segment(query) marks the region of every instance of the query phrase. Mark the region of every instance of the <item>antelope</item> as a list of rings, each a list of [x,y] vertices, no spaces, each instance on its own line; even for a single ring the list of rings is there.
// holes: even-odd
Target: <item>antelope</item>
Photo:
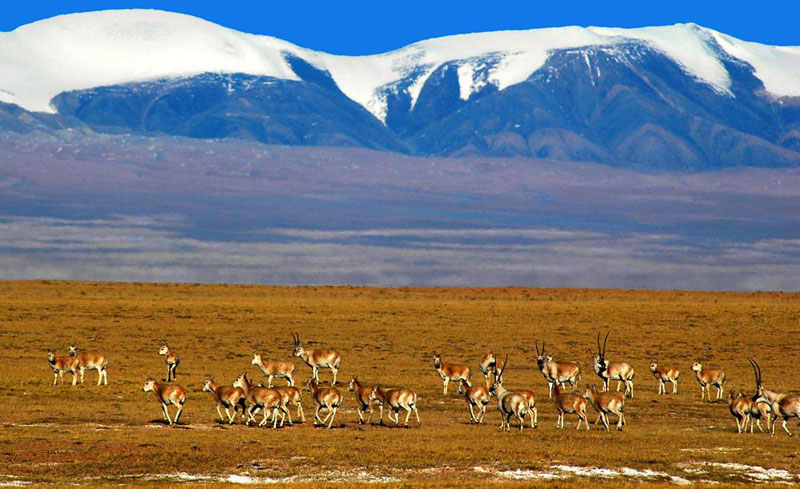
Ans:
[[[538,340],[536,343],[538,367],[548,384],[549,390],[548,398],[552,399],[553,395],[553,389],[556,384],[560,384],[563,388],[563,384],[570,384],[574,391],[582,375],[581,367],[578,363],[569,361],[559,362],[554,361],[553,357],[545,354],[545,345],[544,341],[540,352],[538,345]]]
[[[482,424],[486,412],[486,408],[490,400],[489,388],[477,385],[476,386],[466,387],[466,383],[462,380],[459,384],[458,391],[464,395],[464,396],[469,408],[471,422]],[[475,415],[474,408],[478,408],[478,416]]]
[[[179,366],[180,361],[176,353],[169,348],[168,344],[166,342],[159,348],[159,355],[163,355],[168,368],[168,373],[167,377],[164,381],[168,382],[176,380],[176,371],[178,364]]]
[[[610,362],[605,358],[607,341],[610,331],[605,336],[602,349],[600,345],[600,333],[598,333],[597,338],[598,353],[594,360],[594,369],[596,374],[603,380],[604,392],[609,391],[609,384],[611,380],[617,380],[617,392],[621,386],[624,382],[625,388],[624,395],[629,395],[632,399],[634,395],[633,389],[634,385],[633,381],[635,374],[634,368],[628,362]]]
[[[108,363],[108,358],[104,355],[93,353],[79,353],[75,345],[71,345],[69,348],[69,356],[77,358],[79,363],[80,381],[83,385],[85,372],[87,370],[98,370],[98,378],[97,385],[101,385],[101,381],[107,386],[107,372],[106,368]]]
[[[370,401],[375,402],[379,405],[380,412],[379,423],[384,424],[382,419],[384,407],[387,407],[387,416],[391,422],[392,420],[390,411],[393,411],[395,415],[394,419],[396,426],[399,426],[399,409],[406,409],[405,426],[409,427],[409,416],[413,410],[419,427],[421,423],[417,408],[417,394],[411,390],[403,388],[391,389],[383,389],[379,384],[371,388]]]
[[[564,427],[565,414],[575,414],[579,417],[576,429],[580,429],[581,422],[585,422],[587,432],[590,428],[586,413],[586,409],[587,399],[574,393],[562,393],[558,384],[556,384],[554,389],[555,391],[555,402],[558,413],[557,428],[560,429]]]
[[[265,426],[271,414],[273,421],[273,429],[277,429],[278,411],[281,411],[284,415],[288,414],[282,395],[277,391],[271,388],[254,386],[247,376],[245,371],[234,380],[233,386],[242,389],[246,397],[248,406],[246,424],[249,426],[251,422],[255,421],[255,415],[259,410],[263,410],[263,416],[259,426]]]
[[[498,400],[498,406],[501,413],[501,419],[500,430],[505,429],[510,432],[510,420],[512,416],[516,417],[519,422],[519,430],[522,431],[524,426],[524,419],[527,414],[529,405],[527,399],[521,395],[515,393],[504,388],[502,382],[502,375],[508,364],[507,361],[508,357],[506,356],[502,369],[498,372],[494,382],[488,392]]]
[[[469,380],[471,377],[471,371],[469,367],[464,365],[447,363],[442,362],[441,355],[435,352],[434,351],[433,360],[433,364],[435,369],[443,382],[443,395],[447,395],[448,385],[450,381],[459,382],[465,382],[468,387],[473,386]]]
[[[503,366],[503,362],[498,362],[494,352],[490,352],[484,357],[483,361],[479,364],[479,368],[485,378],[486,386],[488,389],[490,386],[490,376],[494,376],[493,382],[497,378],[497,374],[498,370],[502,370]]]
[[[597,420],[601,420],[606,430],[610,431],[608,416],[609,413],[618,416],[617,429],[621,431],[626,423],[624,412],[626,395],[615,392],[598,392],[596,386],[587,384],[584,398],[590,401],[599,415]]]
[[[55,387],[60,377],[62,386],[64,382],[63,377],[64,372],[71,373],[73,377],[72,382],[73,386],[77,384],[77,378],[79,366],[79,360],[74,357],[56,357],[54,351],[48,351],[47,356],[49,364],[53,370],[54,374],[54,380],[53,384]]]
[[[761,372],[760,367],[754,359],[749,359],[751,366],[753,367],[756,378],[756,392],[753,398],[759,415],[765,418],[767,422],[767,429],[774,434],[774,423],[777,419],[778,414],[775,409],[776,404],[786,397],[786,393],[781,393],[763,388]],[[772,427],[770,427],[771,417],[773,414],[777,417],[772,422]]]
[[[316,379],[312,377],[307,382],[307,388],[311,394],[316,407],[315,416],[315,426],[319,424],[324,425],[328,422],[328,428],[331,428],[337,411],[341,404],[343,399],[341,392],[337,389],[332,387],[320,387]],[[324,419],[320,418],[320,411],[327,408],[328,412]]]
[[[786,395],[781,399],[772,404],[772,410],[775,415],[771,431],[774,436],[775,426],[779,416],[783,418],[782,425],[783,428],[790,437],[794,434],[787,429],[787,421],[792,418],[796,418],[800,419],[800,396],[796,395]]]
[[[748,422],[750,422],[751,432],[752,434],[752,429],[751,412],[753,408],[753,400],[749,397],[744,396],[742,392],[737,393],[735,389],[732,389],[729,393],[728,398],[729,410],[736,420],[738,433],[741,433],[747,429]]]
[[[357,404],[357,412],[359,416],[359,424],[369,424],[369,423],[374,412],[373,404],[371,399],[372,387],[363,386],[354,375],[349,384],[349,391],[354,393]],[[364,419],[364,414],[369,409],[369,415],[365,423]]]
[[[163,412],[169,424],[174,425],[178,423],[185,403],[187,399],[187,391],[182,387],[177,385],[164,387],[152,378],[148,378],[143,387],[143,392],[153,392],[158,400],[161,404]],[[174,419],[170,419],[168,408],[169,405],[174,405],[177,409]]]
[[[289,386],[294,386],[293,376],[295,371],[295,366],[290,362],[276,361],[268,360],[264,362],[260,353],[255,352],[252,359],[251,364],[257,366],[262,373],[268,377],[268,387],[272,389],[273,385],[272,382],[274,377],[286,379]]]
[[[531,429],[538,427],[538,410],[536,406],[536,398],[532,390],[513,389],[512,393],[522,396],[527,401],[527,412],[531,418]],[[503,383],[503,373],[505,369],[505,364],[501,362],[502,367],[496,377],[495,381],[502,385]]]
[[[221,421],[225,420],[220,409],[224,408],[228,418],[229,424],[233,424],[237,409],[241,407],[241,412],[242,420],[245,421],[246,396],[244,392],[241,388],[228,386],[218,386],[214,381],[213,377],[209,377],[204,382],[202,390],[212,394],[217,403],[216,408]],[[232,407],[233,413],[229,412]]]
[[[695,373],[701,388],[701,401],[705,398],[706,391],[708,391],[708,398],[710,402],[711,400],[710,388],[713,384],[717,389],[717,400],[722,399],[723,391],[723,386],[726,376],[724,371],[717,369],[704,369],[700,362],[694,362],[691,368]]]
[[[295,345],[294,356],[302,359],[308,366],[312,368],[312,378],[319,384],[319,368],[329,368],[333,376],[333,380],[331,385],[335,386],[341,358],[338,352],[334,350],[307,350],[301,345],[299,334],[292,333]]]
[[[656,361],[654,359],[650,364],[650,369],[654,376],[658,382],[658,395],[667,394],[665,385],[668,381],[672,383],[672,393],[677,395],[678,383],[680,373],[679,369],[672,367],[659,367]]]
[[[297,406],[297,415],[303,423],[305,422],[304,413],[302,405],[302,392],[299,388],[289,385],[291,386],[276,386],[272,388],[281,394],[284,405],[289,406]],[[289,414],[289,425],[293,424],[292,419],[287,406],[287,413],[282,414],[284,415]],[[283,425],[283,418],[281,421],[281,425]]]

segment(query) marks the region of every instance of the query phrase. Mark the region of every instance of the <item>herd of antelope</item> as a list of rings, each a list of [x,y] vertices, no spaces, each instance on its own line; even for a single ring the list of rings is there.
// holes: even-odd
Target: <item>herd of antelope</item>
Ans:
[[[587,384],[583,394],[576,393],[583,374],[581,364],[576,361],[556,360],[536,341],[536,364],[548,386],[548,398],[553,400],[557,413],[556,428],[564,428],[566,415],[575,415],[578,420],[576,428],[590,430],[587,409],[591,406],[597,413],[595,423],[610,431],[609,415],[616,416],[616,428],[621,431],[627,423],[625,416],[626,399],[634,397],[635,370],[629,362],[611,362],[605,357],[609,334],[602,339],[597,333],[597,353],[593,360],[593,368],[601,386]],[[244,424],[255,424],[257,412],[262,411],[259,426],[293,424],[291,409],[296,409],[296,417],[304,423],[305,417],[302,404],[303,390],[295,386],[296,366],[290,361],[266,360],[256,351],[250,362],[266,377],[267,385],[254,384],[245,371],[229,385],[218,385],[212,376],[205,379],[201,390],[212,394],[220,421],[234,424],[238,411]],[[483,424],[488,404],[495,398],[501,417],[499,429],[510,430],[513,419],[521,432],[529,416],[531,429],[539,426],[536,398],[532,390],[508,389],[504,384],[509,356],[500,361],[494,352],[487,354],[478,366],[486,385],[472,385],[472,369],[468,365],[444,362],[440,353],[433,352],[433,367],[442,381],[443,396],[447,396],[449,383],[454,382],[467,404],[470,423]],[[793,436],[786,425],[790,418],[800,418],[800,396],[777,392],[763,388],[760,365],[753,359],[749,359],[755,378],[755,391],[751,396],[731,389],[728,395],[729,410],[735,419],[738,432],[754,431],[754,424],[762,433],[761,419],[765,420],[768,433],[774,435],[779,417],[786,434]],[[342,356],[335,350],[309,349],[302,345],[298,334],[293,333],[294,348],[293,356],[302,360],[312,371],[304,386],[315,406],[314,424],[331,428],[345,395],[335,386]],[[405,412],[404,426],[408,427],[412,412],[420,426],[417,393],[407,388],[386,388],[381,385],[364,385],[354,375],[348,385],[355,398],[359,424],[370,424],[376,405],[379,409],[379,423],[383,425],[383,412],[386,408],[389,420],[400,426],[400,410]],[[158,351],[167,365],[167,374],[162,383],[148,376],[142,388],[143,392],[153,392],[160,404],[167,423],[173,425],[178,423],[187,399],[187,389],[175,384],[180,357],[165,341]],[[48,351],[48,361],[54,373],[53,386],[67,373],[72,374],[72,385],[84,383],[86,370],[97,370],[97,385],[108,385],[108,359],[105,355],[80,351],[72,344],[68,356],[57,358],[54,351]],[[701,400],[711,400],[711,386],[716,388],[716,400],[722,400],[726,374],[723,370],[706,368],[698,361],[691,366],[700,387]],[[680,371],[677,367],[660,365],[653,360],[648,367],[657,381],[658,395],[667,395],[667,383],[672,384],[672,394],[677,394]],[[329,385],[321,384],[319,369],[329,369],[333,377]],[[287,386],[274,386],[273,379],[285,379]],[[610,381],[617,381],[616,391],[610,391]],[[170,417],[169,406],[177,408],[174,417]]]

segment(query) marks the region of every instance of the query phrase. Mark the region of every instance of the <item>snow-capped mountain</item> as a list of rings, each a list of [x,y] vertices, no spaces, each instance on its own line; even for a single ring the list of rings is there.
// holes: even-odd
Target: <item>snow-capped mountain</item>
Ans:
[[[241,33],[191,16],[152,10],[118,10],[60,16],[30,24],[0,35],[0,123],[0,128],[20,125],[20,107],[26,119],[47,125],[86,125],[100,131],[180,134],[195,137],[242,137],[270,143],[317,145],[355,145],[422,154],[472,154],[545,157],[660,167],[699,168],[737,164],[800,165],[800,47],[774,47],[744,41],[692,24],[632,29],[571,27],[458,35],[422,41],[388,53],[366,56],[339,56],[306,49],[273,37]]]

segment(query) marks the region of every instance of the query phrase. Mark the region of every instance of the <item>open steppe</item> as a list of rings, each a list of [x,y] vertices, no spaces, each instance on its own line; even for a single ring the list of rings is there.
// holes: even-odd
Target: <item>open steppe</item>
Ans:
[[[738,434],[725,402],[700,402],[699,388],[689,368],[694,359],[727,370],[726,388],[753,390],[754,379],[746,358],[755,357],[761,365],[767,388],[800,392],[796,369],[799,357],[800,293],[748,293],[496,288],[486,289],[240,286],[32,281],[0,283],[0,405],[0,484],[62,484],[217,485],[240,483],[291,483],[302,485],[380,483],[419,487],[503,484],[556,484],[563,487],[678,485],[692,483],[797,483],[799,437]],[[314,428],[310,422],[276,430],[219,423],[211,396],[201,392],[202,379],[211,374],[226,383],[245,370],[258,381],[263,377],[249,361],[257,348],[268,358],[290,360],[293,330],[315,346],[334,347],[342,353],[341,390],[355,373],[363,382],[405,386],[418,391],[422,428],[359,426],[351,393],[347,393],[333,430]],[[626,407],[628,424],[624,432],[575,431],[575,418],[568,418],[568,430],[555,430],[556,413],[535,363],[534,340],[545,341],[556,358],[580,360],[585,371],[581,385],[599,382],[590,368],[596,332],[609,330],[608,359],[630,361],[636,369],[636,396]],[[448,361],[468,363],[476,372],[473,381],[482,382],[476,363],[490,350],[509,357],[506,385],[533,389],[538,396],[539,428],[500,433],[496,403],[491,404],[484,426],[470,425],[465,402],[453,389],[445,398],[430,358],[436,350]],[[156,351],[165,338],[181,357],[177,381],[190,391],[180,427],[165,427],[153,395],[141,392],[146,376],[166,376],[166,364]],[[85,385],[52,385],[53,375],[45,359],[48,348],[65,355],[70,344],[109,355],[108,386],[95,386],[96,373],[90,371]],[[656,382],[647,368],[652,358],[682,368],[679,395],[656,396]],[[311,370],[293,358],[303,379]],[[314,411],[308,394],[303,401],[307,415]]]

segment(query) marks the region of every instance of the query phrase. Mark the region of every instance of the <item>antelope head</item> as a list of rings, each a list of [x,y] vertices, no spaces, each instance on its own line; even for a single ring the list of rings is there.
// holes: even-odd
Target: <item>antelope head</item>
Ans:
[[[214,380],[212,375],[212,377],[208,377],[204,382],[202,390],[204,391],[202,392],[213,392],[213,388],[211,387]]]
[[[502,369],[496,374],[495,380],[491,387],[489,391],[490,395],[496,396],[498,392],[502,389],[503,379],[503,374],[508,365],[508,355],[506,355],[504,361]]]
[[[244,372],[238,376],[234,381],[233,383],[233,387],[237,387],[245,390],[245,386],[247,382],[247,377],[246,372]]]
[[[291,333],[294,341],[294,351],[293,355],[296,357],[302,357],[306,354],[306,350],[301,344],[299,334],[295,333]]]
[[[51,350],[47,352],[47,355],[48,361],[52,363],[55,359],[55,352]]]
[[[441,355],[435,352],[434,351],[433,358],[433,364],[436,369],[440,368],[442,364]]]
[[[251,361],[251,365],[257,365],[261,363],[262,363],[262,358],[260,354],[261,353],[255,352]]]
[[[543,369],[547,359],[545,355],[545,343],[544,340],[540,351],[538,344],[538,339],[535,344],[537,352],[537,364],[540,370]]]
[[[348,389],[350,392],[354,392],[355,391],[355,387],[358,382],[357,378],[355,376],[350,380]]]
[[[598,331],[597,338],[597,346],[598,348],[597,355],[595,358],[595,367],[601,372],[607,369],[608,363],[605,357],[607,342],[610,332],[607,332],[601,348],[600,335],[601,335]]]
[[[762,396],[763,396],[763,390],[761,372],[760,367],[756,361],[752,357],[749,361],[754,371],[755,377],[756,387],[756,391],[754,395],[754,400]]]
[[[169,353],[169,347],[166,341],[165,340],[163,344],[160,348],[158,353],[160,354],[158,355],[167,355],[165,354]]]
[[[77,355],[77,347],[74,345],[70,345],[69,348],[69,356],[73,356],[73,357]]]
[[[145,382],[142,388],[143,392],[151,392],[155,391],[155,381],[151,378],[148,377]]]

